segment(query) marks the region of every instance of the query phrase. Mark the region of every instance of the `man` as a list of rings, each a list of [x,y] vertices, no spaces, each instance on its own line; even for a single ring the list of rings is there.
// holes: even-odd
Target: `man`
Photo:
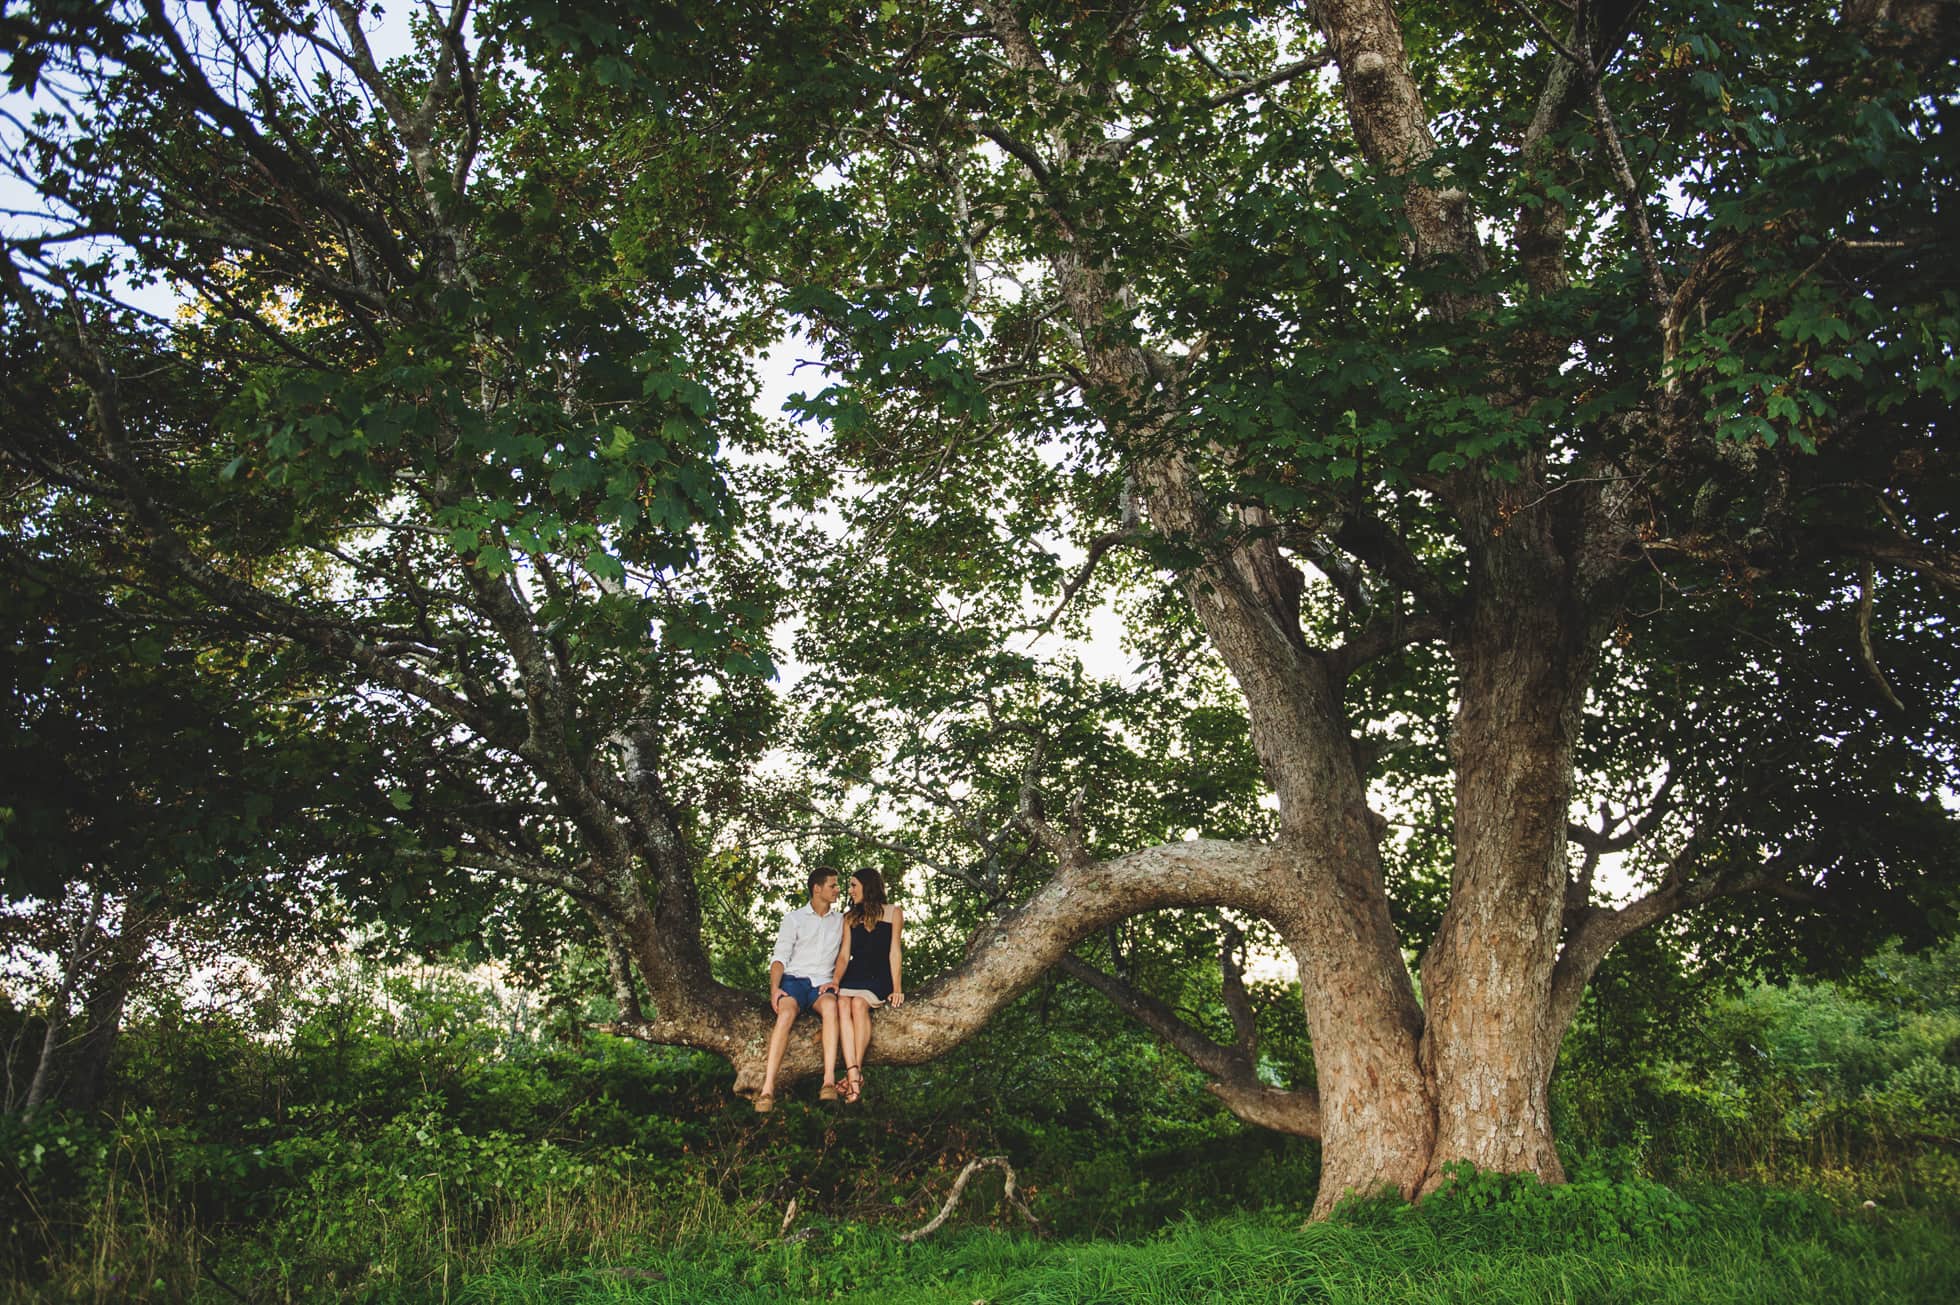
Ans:
[[[836,1101],[835,1069],[839,1040],[837,997],[833,978],[843,939],[843,912],[833,909],[839,895],[838,871],[820,866],[809,874],[810,903],[787,912],[780,926],[770,964],[770,1003],[777,1016],[768,1047],[764,1080],[753,1105],[758,1114],[773,1111],[775,1080],[797,1015],[814,1006],[820,1018],[824,1077],[819,1099]]]

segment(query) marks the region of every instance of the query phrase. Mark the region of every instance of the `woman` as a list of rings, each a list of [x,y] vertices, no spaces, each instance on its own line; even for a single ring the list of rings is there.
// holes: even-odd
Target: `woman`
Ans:
[[[839,952],[833,981],[839,989],[842,1045],[846,1062],[846,1078],[836,1085],[846,1102],[857,1102],[863,1087],[862,1063],[871,1035],[871,1009],[883,1004],[902,1005],[901,958],[902,910],[886,902],[883,881],[876,870],[866,869],[855,873],[849,882],[850,907],[845,917],[844,942]]]

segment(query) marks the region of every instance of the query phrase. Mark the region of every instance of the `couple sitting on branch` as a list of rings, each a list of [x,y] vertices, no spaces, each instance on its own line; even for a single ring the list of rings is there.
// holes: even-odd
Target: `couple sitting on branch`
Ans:
[[[863,869],[849,878],[850,908],[844,913],[834,909],[839,896],[838,871],[820,866],[809,875],[810,902],[787,913],[780,926],[770,964],[770,1002],[776,1016],[768,1047],[764,1079],[753,1106],[759,1114],[773,1111],[776,1077],[797,1015],[814,1007],[821,1020],[823,1079],[819,1099],[857,1102],[863,1088],[862,1062],[871,1037],[871,1009],[884,1004],[902,1005],[901,962],[902,910],[886,902],[883,881],[875,870]],[[834,1079],[840,1035],[846,1063],[846,1078]]]

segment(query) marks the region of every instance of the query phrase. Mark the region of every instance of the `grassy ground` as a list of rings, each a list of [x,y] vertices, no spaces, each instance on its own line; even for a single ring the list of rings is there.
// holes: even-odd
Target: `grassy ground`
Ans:
[[[446,1288],[448,1300],[500,1305],[554,1302],[760,1303],[832,1298],[939,1305],[1223,1301],[1252,1303],[1488,1301],[1681,1302],[1948,1302],[1960,1300],[1960,1230],[1939,1217],[1882,1211],[1845,1213],[1779,1193],[1722,1188],[1673,1208],[1670,1218],[1542,1218],[1514,1201],[1418,1210],[1377,1205],[1304,1229],[1293,1214],[1185,1222],[1143,1241],[1039,1242],[1025,1235],[968,1230],[907,1247],[890,1235],[849,1227],[821,1230],[801,1241],[683,1247],[618,1264],[548,1272],[515,1264]],[[429,1299],[442,1299],[443,1287],[430,1283]]]

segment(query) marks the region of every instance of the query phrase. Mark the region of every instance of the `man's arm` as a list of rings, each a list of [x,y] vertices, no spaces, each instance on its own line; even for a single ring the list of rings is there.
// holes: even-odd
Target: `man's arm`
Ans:
[[[781,984],[787,961],[790,957],[795,933],[795,915],[793,911],[785,915],[780,923],[771,956],[770,975],[770,1004],[773,1011],[781,994]]]
[[[841,980],[849,964],[851,945],[851,929],[847,923],[840,936],[840,945],[831,980],[827,986],[828,990],[835,991],[840,990]]]

